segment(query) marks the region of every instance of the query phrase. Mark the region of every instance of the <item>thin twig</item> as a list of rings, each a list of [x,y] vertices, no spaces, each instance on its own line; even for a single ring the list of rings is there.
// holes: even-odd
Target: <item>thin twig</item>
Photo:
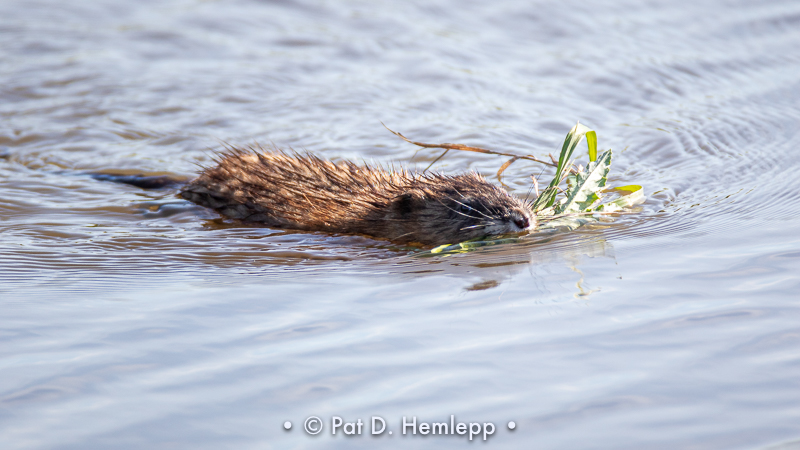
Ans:
[[[449,152],[449,149],[447,149],[433,161],[423,170],[423,173],[426,173],[430,168],[431,167],[442,158]]]
[[[497,177],[498,181],[502,183],[502,173],[513,163],[519,159],[521,158],[517,156],[515,156],[503,164],[500,168],[497,173]]]
[[[440,144],[429,144],[413,141],[407,138],[402,134],[389,129],[382,121],[381,123],[384,127],[393,134],[399,137],[405,141],[414,145],[425,148],[438,148],[450,150],[457,150],[468,151],[487,154],[506,156],[519,159],[530,160],[550,166],[557,167],[557,164],[551,163],[537,158],[531,155],[519,155],[508,153],[494,151],[478,147],[474,147],[461,144],[446,143]]]

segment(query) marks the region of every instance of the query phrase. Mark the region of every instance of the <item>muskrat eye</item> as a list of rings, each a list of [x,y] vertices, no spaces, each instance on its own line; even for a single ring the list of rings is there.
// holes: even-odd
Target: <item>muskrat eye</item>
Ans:
[[[471,212],[472,212],[473,208],[465,204],[460,204],[459,206],[459,210],[461,213],[468,214]]]

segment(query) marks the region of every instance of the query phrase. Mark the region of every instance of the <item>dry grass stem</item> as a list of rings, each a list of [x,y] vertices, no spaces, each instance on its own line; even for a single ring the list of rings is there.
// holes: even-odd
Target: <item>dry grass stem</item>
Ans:
[[[542,160],[530,155],[518,155],[510,153],[499,152],[478,147],[474,147],[461,144],[448,143],[436,144],[429,144],[410,140],[401,133],[389,129],[382,121],[381,123],[384,127],[393,134],[399,137],[405,141],[414,145],[425,148],[439,148],[448,150],[457,150],[474,152],[486,154],[511,157],[513,160],[506,162],[498,173],[498,178],[508,166],[515,161],[520,159],[529,160],[557,168],[557,162],[553,163]],[[437,161],[443,157],[448,151],[444,151],[433,163],[427,167],[429,168]]]
[[[502,183],[502,174],[509,166],[520,158],[519,156],[514,156],[503,164],[498,171],[497,174],[498,181]]]

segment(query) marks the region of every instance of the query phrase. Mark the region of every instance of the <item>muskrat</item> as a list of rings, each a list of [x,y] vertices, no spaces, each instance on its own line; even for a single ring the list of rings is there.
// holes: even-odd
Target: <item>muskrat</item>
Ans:
[[[452,176],[440,174],[420,174],[402,169],[389,171],[369,165],[358,166],[350,162],[333,163],[308,154],[232,149],[218,155],[215,166],[204,169],[199,176],[181,189],[180,196],[197,204],[214,209],[224,216],[250,222],[259,222],[271,227],[301,230],[363,235],[390,240],[399,243],[416,243],[427,245],[455,243],[488,236],[522,232],[533,228],[537,224],[529,206],[473,172]]]

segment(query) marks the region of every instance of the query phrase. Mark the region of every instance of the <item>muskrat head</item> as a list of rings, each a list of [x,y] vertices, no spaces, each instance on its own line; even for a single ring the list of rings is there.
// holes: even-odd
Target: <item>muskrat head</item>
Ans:
[[[417,242],[434,245],[456,243],[486,237],[521,232],[533,229],[536,225],[536,219],[522,201],[510,195],[505,191],[489,183],[479,175],[472,173],[453,177],[436,176],[432,179],[421,179],[419,185],[394,199],[393,208],[403,226],[406,236],[398,236],[400,241]]]

